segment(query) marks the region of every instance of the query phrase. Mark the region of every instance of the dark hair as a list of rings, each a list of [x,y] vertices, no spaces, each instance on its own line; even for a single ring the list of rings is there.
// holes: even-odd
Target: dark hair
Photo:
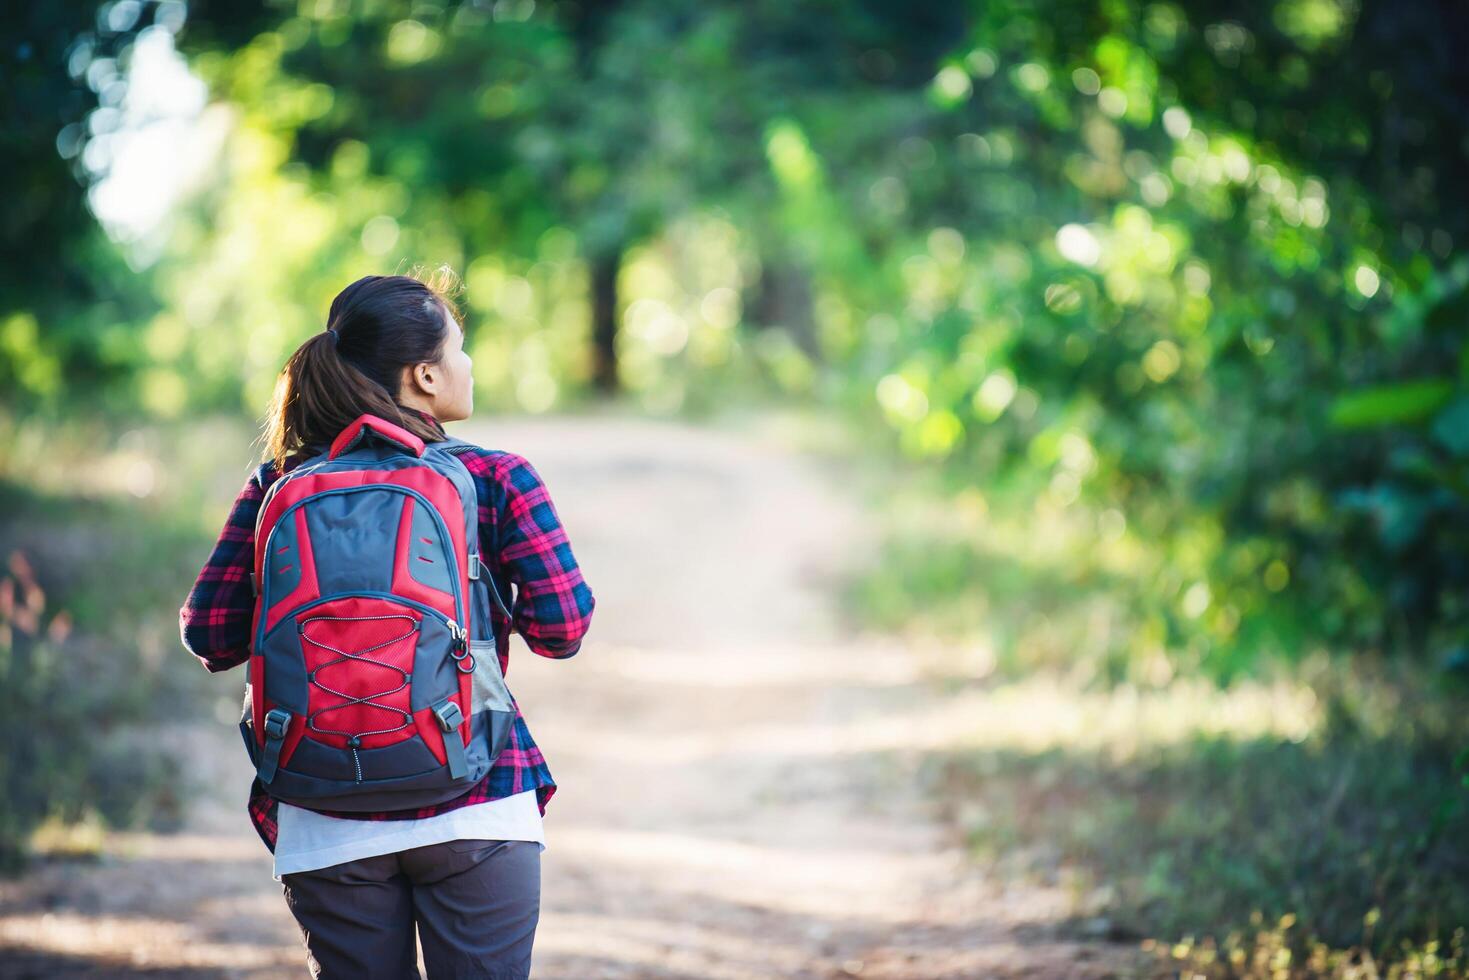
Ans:
[[[333,299],[328,316],[327,329],[307,339],[289,358],[277,381],[266,419],[264,460],[272,460],[279,472],[291,455],[310,445],[325,446],[361,414],[368,413],[384,418],[430,442],[442,439],[442,433],[397,401],[404,366],[441,360],[450,332],[445,313],[462,326],[462,316],[451,296],[459,282],[446,266],[426,276],[417,268],[408,275],[366,276],[350,284]]]

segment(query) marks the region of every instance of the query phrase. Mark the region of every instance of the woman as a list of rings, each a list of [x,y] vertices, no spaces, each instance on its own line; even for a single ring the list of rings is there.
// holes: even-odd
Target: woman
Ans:
[[[256,778],[247,806],[254,826],[275,858],[274,874],[301,929],[311,973],[317,977],[418,977],[414,928],[417,923],[429,976],[527,977],[540,903],[541,818],[556,785],[517,708],[511,739],[485,777],[461,797],[422,809],[368,813],[317,811],[274,801]],[[266,426],[267,457],[243,487],[214,548],[179,614],[182,643],[213,673],[247,661],[254,598],[250,583],[256,519],[265,491],[276,477],[328,447],[338,433],[364,412],[385,418],[428,442],[447,438],[441,423],[468,418],[472,410],[472,360],[464,350],[461,314],[441,284],[409,276],[365,276],[333,299],[326,330],[309,339],[290,357],[277,383]],[[527,459],[512,453],[475,447],[461,455],[479,494],[480,549],[497,579],[517,585],[512,624],[495,608],[490,615],[502,672],[508,672],[509,630],[518,631],[533,652],[558,660],[576,654],[595,606],[544,484]]]

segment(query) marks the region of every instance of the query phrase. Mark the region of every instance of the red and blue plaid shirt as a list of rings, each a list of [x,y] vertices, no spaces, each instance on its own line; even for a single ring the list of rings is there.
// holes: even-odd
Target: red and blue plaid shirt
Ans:
[[[513,626],[533,652],[554,659],[566,659],[578,653],[596,602],[580,572],[560,519],[539,474],[526,459],[511,452],[474,448],[459,456],[474,478],[479,498],[480,553],[490,559],[491,571],[517,584]],[[227,670],[248,661],[255,598],[250,583],[253,566],[255,522],[266,490],[280,474],[268,462],[251,475],[235,501],[223,530],[179,613],[182,644],[212,673]],[[374,820],[417,819],[535,789],[541,814],[557,786],[516,705],[516,717],[508,743],[484,778],[461,797],[423,808],[373,813],[318,811],[335,817]],[[277,802],[256,778],[252,784],[247,805],[250,819],[268,848],[275,852]],[[498,605],[491,604],[491,619],[501,671],[508,675],[510,630]],[[289,471],[313,453],[303,451],[286,460],[283,471]],[[432,415],[404,406],[442,433],[443,428]]]

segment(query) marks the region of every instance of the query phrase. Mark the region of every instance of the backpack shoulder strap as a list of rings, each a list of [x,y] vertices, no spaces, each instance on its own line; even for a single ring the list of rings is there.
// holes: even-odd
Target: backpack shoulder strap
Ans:
[[[479,580],[482,576],[488,585],[491,596],[513,628],[513,615],[501,595],[488,566],[483,560],[477,550],[471,557],[469,572],[471,580]],[[479,488],[460,457],[461,453],[481,447],[453,436],[428,444],[430,448],[441,449],[454,458],[455,462],[465,469],[466,474],[471,475],[471,484]]]
[[[266,460],[259,463],[252,473],[256,483],[262,490],[263,494],[266,490],[266,475],[273,467],[272,461]],[[265,508],[266,499],[262,498],[256,517],[254,532],[255,538],[255,546],[259,548],[258,539],[260,529],[259,524]],[[253,597],[259,598],[260,593],[260,584],[252,563],[249,579]]]

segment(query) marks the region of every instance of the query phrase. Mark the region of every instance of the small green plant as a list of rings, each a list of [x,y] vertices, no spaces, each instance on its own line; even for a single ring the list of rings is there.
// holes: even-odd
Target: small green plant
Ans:
[[[1287,913],[1268,926],[1257,910],[1251,917],[1250,929],[1233,930],[1218,943],[1210,936],[1197,941],[1191,936],[1172,944],[1145,940],[1142,948],[1156,954],[1161,965],[1175,975],[1202,980],[1296,980],[1300,978],[1329,978],[1336,980],[1404,980],[1424,978],[1454,979],[1469,976],[1469,944],[1464,927],[1455,930],[1446,948],[1437,940],[1419,944],[1404,940],[1390,955],[1390,963],[1374,953],[1368,943],[1338,949],[1311,937],[1302,940],[1293,933],[1297,917]],[[1369,938],[1382,913],[1375,907],[1363,917],[1364,934]]]

